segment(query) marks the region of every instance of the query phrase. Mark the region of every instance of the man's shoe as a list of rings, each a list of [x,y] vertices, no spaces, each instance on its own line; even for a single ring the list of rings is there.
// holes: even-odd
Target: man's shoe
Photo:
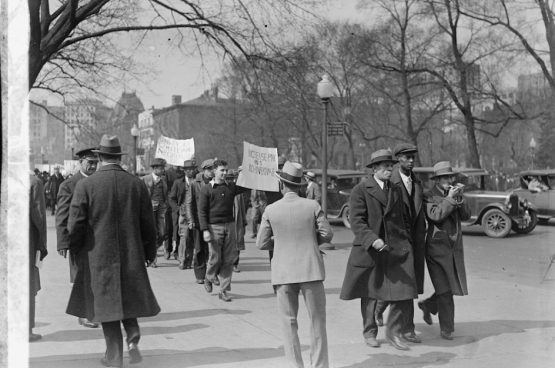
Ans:
[[[169,260],[171,256],[172,255],[168,252],[164,252],[164,256],[166,260]]]
[[[414,331],[401,335],[403,339],[412,343],[421,343],[421,339],[416,334]]]
[[[102,365],[106,367],[121,367],[122,365],[123,364],[117,365],[113,365],[109,363],[108,362],[106,358],[104,356],[100,361]]]
[[[218,277],[217,275],[213,278],[215,279],[211,282],[215,285],[218,286],[220,285],[220,282]]]
[[[441,331],[440,335],[441,337],[442,338],[448,340],[453,340],[453,338],[451,334],[451,332]]]
[[[365,340],[366,345],[370,346],[371,347],[376,348],[380,347],[380,343],[377,341],[375,337],[366,337]]]
[[[386,339],[389,344],[399,350],[410,350],[409,346],[404,343],[399,336],[386,336]]]
[[[419,302],[418,303],[418,307],[422,310],[423,314],[423,318],[425,322],[429,325],[432,325],[433,323],[431,315],[424,303],[425,302],[421,301]]]
[[[142,357],[137,344],[135,343],[130,343],[129,346],[129,352],[130,358],[131,358],[129,363],[132,364],[136,364],[141,362],[142,361]]]
[[[180,270],[184,270],[186,267],[184,263],[185,262],[180,262],[179,264],[179,268]]]
[[[237,268],[239,267],[235,266],[233,268],[233,272],[240,273],[241,271]]]
[[[29,336],[29,342],[34,342],[38,341],[42,339],[42,336],[39,334],[30,333]]]
[[[383,315],[380,313],[375,313],[375,318],[377,326],[382,327],[383,325]]]
[[[196,282],[198,284],[204,284],[204,280],[200,279],[197,279]]]
[[[157,264],[155,263],[151,263],[150,266],[152,268],[157,268]]]
[[[206,279],[204,282],[204,286],[205,290],[209,293],[211,293],[213,289],[212,284],[211,282]]]
[[[173,256],[175,260],[178,260],[178,254],[177,253],[173,253]]]
[[[99,326],[99,324],[92,322],[85,318],[78,318],[79,324],[85,327],[92,328],[98,328]]]
[[[219,294],[219,299],[220,299],[226,302],[230,302],[233,300],[228,296],[226,291],[221,291]]]

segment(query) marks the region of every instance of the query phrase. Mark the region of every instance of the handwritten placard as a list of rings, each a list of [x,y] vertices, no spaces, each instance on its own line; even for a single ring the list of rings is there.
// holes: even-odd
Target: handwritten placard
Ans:
[[[272,191],[279,192],[279,187],[278,180],[275,173],[278,168],[278,155],[277,148],[272,148],[260,147],[244,141],[244,146],[242,168],[237,180],[237,185],[244,187],[259,190]]]
[[[176,166],[183,166],[185,160],[192,160],[195,152],[194,142],[194,138],[182,140],[172,139],[161,135],[158,140],[155,157],[164,159],[168,164]]]

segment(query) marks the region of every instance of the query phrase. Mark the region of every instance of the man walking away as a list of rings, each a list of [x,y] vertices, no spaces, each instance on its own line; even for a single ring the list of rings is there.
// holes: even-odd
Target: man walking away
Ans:
[[[325,273],[323,258],[318,246],[332,241],[333,232],[319,204],[315,201],[299,197],[298,193],[302,185],[307,183],[302,179],[303,171],[301,164],[286,162],[281,173],[276,174],[280,182],[280,189],[284,196],[282,200],[268,206],[262,218],[257,244],[258,249],[274,249],[271,271],[272,283],[277,291],[277,299],[284,339],[285,354],[290,367],[304,367],[297,330],[297,320],[299,292],[302,292],[310,319],[311,327],[311,339],[310,350],[311,366],[324,368],[329,366],[326,325],[326,301],[324,285]]]
[[[312,172],[307,172],[305,176],[305,179],[306,177],[308,183],[306,189],[306,198],[314,200],[321,204],[321,191],[320,187],[315,181],[315,174]]]

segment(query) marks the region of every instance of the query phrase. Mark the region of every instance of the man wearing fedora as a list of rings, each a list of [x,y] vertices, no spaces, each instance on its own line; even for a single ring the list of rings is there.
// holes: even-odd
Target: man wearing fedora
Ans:
[[[173,251],[178,253],[179,267],[182,270],[192,267],[193,253],[193,242],[192,229],[187,225],[182,234],[183,234],[180,238],[179,223],[180,211],[182,216],[186,216],[185,205],[187,192],[189,189],[192,178],[192,173],[196,167],[192,160],[185,160],[183,167],[185,174],[182,178],[175,180],[170,192],[169,199],[172,209],[173,233],[174,231],[173,237],[175,246]]]
[[[297,332],[297,317],[299,302],[299,292],[302,292],[311,322],[311,334],[310,355],[312,367],[329,367],[326,325],[326,301],[324,285],[325,271],[323,257],[318,245],[332,241],[333,232],[319,204],[315,201],[299,197],[300,186],[307,184],[303,178],[303,167],[297,163],[286,162],[281,172],[276,174],[280,182],[280,190],[283,195],[282,199],[268,206],[263,214],[256,246],[261,250],[272,249],[274,253],[271,270],[272,284],[277,292],[277,300],[284,339],[284,348],[289,367],[304,367],[301,351],[301,347]]]
[[[434,175],[430,178],[435,180],[436,185],[424,194],[424,203],[428,225],[428,230],[426,240],[426,262],[435,293],[429,298],[417,304],[423,312],[424,321],[428,324],[432,324],[431,314],[439,314],[440,335],[443,339],[452,340],[452,334],[454,330],[454,302],[453,295],[463,296],[468,294],[465,269],[461,222],[470,218],[471,214],[463,195],[464,185],[453,185],[457,175],[447,160],[434,165]]]
[[[154,218],[157,232],[157,246],[159,247],[164,244],[164,255],[166,259],[170,258],[172,244],[164,243],[166,232],[166,212],[169,206],[168,195],[168,188],[164,174],[166,162],[160,158],[155,158],[151,164],[152,169],[151,173],[141,177],[147,188],[150,195]],[[149,266],[156,268],[157,266],[157,259]]]
[[[418,150],[416,146],[408,143],[403,143],[396,146],[393,151],[393,155],[398,159],[398,167],[392,171],[390,182],[398,187],[402,195],[406,213],[409,220],[408,227],[410,236],[409,240],[412,246],[414,259],[414,267],[416,278],[418,294],[422,294],[424,285],[425,261],[424,247],[425,243],[426,229],[425,211],[423,205],[423,188],[421,183],[412,172],[416,156]],[[422,341],[415,332],[414,317],[414,304],[411,303],[402,333],[403,339],[413,343],[419,343]],[[378,326],[383,326],[383,313],[389,304],[387,301],[378,301],[376,308],[376,318]]]
[[[306,196],[304,196],[308,199],[311,199],[317,201],[320,205],[321,201],[321,190],[319,186],[315,181],[315,177],[316,177],[314,173],[310,171],[306,173],[305,177],[307,181],[306,192]]]
[[[366,344],[372,347],[380,347],[376,337],[378,330],[374,315],[377,299],[390,302],[390,310],[386,328],[386,340],[397,349],[408,351],[409,347],[401,340],[405,319],[409,314],[410,306],[417,297],[417,289],[414,265],[414,254],[407,225],[409,221],[404,212],[403,196],[399,187],[389,182],[395,161],[390,151],[382,149],[372,153],[370,163],[366,166],[372,169],[372,174],[365,181],[360,183],[353,188],[350,199],[350,221],[355,238],[347,266],[345,277],[340,295],[341,300],[361,299],[361,310],[363,321],[363,333]]]
[[[96,147],[81,149],[75,154],[75,158],[79,160],[80,166],[80,170],[74,175],[63,182],[60,187],[58,194],[58,207],[56,215],[57,248],[59,254],[65,258],[69,258],[70,274],[70,282],[73,283],[77,272],[77,264],[74,255],[69,251],[69,233],[67,228],[71,203],[76,186],[79,181],[95,173],[98,165],[98,157],[93,151]],[[100,327],[97,323],[90,322],[85,318],[79,317],[78,322],[85,327],[94,328]]]
[[[122,323],[127,335],[127,342],[131,364],[142,361],[138,346],[140,332],[137,319],[157,315],[160,309],[150,285],[146,265],[156,259],[156,231],[152,214],[151,196],[143,182],[120,166],[122,151],[117,136],[104,135],[101,140],[99,149],[92,151],[98,154],[102,167],[94,174],[77,182],[71,203],[68,223],[69,239],[69,249],[75,255],[78,268],[66,313],[79,317],[85,317],[91,321],[102,325],[107,348],[101,362],[104,366],[121,367],[123,363],[123,340],[121,329]]]
[[[214,176],[213,163],[214,159],[208,159],[202,162],[201,167],[202,172],[198,173],[194,180],[193,179],[189,189],[186,195],[186,219],[188,222],[188,228],[192,229],[194,246],[193,259],[193,266],[197,284],[204,284],[206,273],[209,253],[208,248],[208,244],[204,239],[200,227],[200,223],[198,213],[198,206],[200,198],[200,194],[202,187],[209,184]],[[220,285],[218,280],[216,285]]]

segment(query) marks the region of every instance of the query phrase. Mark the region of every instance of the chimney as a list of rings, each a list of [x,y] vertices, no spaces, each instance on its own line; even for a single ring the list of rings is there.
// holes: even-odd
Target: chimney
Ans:
[[[176,105],[181,103],[181,95],[173,95],[172,98],[172,106]]]

